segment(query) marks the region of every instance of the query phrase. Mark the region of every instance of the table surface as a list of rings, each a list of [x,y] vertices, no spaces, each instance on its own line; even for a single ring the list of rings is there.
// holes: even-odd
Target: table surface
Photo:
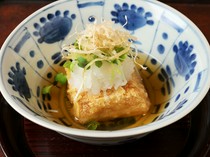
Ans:
[[[11,32],[22,20],[35,11],[50,2],[45,1],[37,2],[29,3],[30,2],[22,3],[17,3],[13,2],[13,3],[0,2],[0,26],[1,30],[0,41],[0,47]],[[29,144],[37,154],[35,156],[53,156],[53,154],[62,154],[62,148],[56,148],[58,144],[54,146],[51,143],[52,154],[49,154],[49,150],[43,143],[37,140],[43,139],[46,143],[47,139],[50,142],[56,141],[60,141],[61,143],[68,142],[69,139],[64,138],[66,137],[61,136],[54,132],[37,125],[25,119],[24,120],[25,130],[27,133],[27,139]],[[210,4],[199,4],[173,3],[169,3],[169,5],[175,8],[181,12],[193,21],[200,29],[206,37],[210,43]],[[78,146],[78,145],[82,147],[81,149],[75,149],[76,153],[73,155],[77,156],[82,155],[78,152],[82,149],[86,149],[86,153],[88,153],[93,156],[94,149],[100,150],[100,151],[105,153],[106,156],[106,151],[111,148],[108,148],[89,146],[85,144],[78,144],[78,142],[72,142],[68,149],[72,149],[74,146],[74,144]],[[179,129],[183,130],[182,134],[180,134],[180,137],[186,135],[183,133],[187,131],[186,126],[189,116],[186,116],[174,125],[168,127],[172,132],[172,133]],[[0,150],[0,157],[4,157],[2,150]],[[112,151],[117,151],[114,149],[121,149],[121,147],[115,147]],[[210,156],[210,153],[206,153],[205,156]],[[40,134],[40,137],[34,137],[34,136]],[[179,125],[179,127],[175,126]],[[164,133],[164,129],[163,131],[162,133]],[[113,156],[116,154],[112,154]],[[0,95],[2,98],[1,94]]]

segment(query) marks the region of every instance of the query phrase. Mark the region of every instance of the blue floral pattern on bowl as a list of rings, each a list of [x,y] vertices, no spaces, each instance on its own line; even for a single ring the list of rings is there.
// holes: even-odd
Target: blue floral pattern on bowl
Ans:
[[[116,4],[114,5],[115,11],[111,11],[111,13],[114,18],[111,19],[114,21],[116,22],[114,23],[119,23],[124,26],[127,30],[129,30],[133,31],[137,29],[145,26],[146,25],[153,25],[154,23],[154,21],[149,19],[152,17],[152,13],[150,12],[145,12],[145,9],[142,7],[138,7],[134,4],[131,4],[130,8],[128,3],[123,3],[121,7],[119,4]]]
[[[60,9],[53,14],[49,13],[46,17],[41,17],[40,19],[40,23],[42,24],[36,23],[34,23],[34,28],[37,30],[32,33],[36,36],[39,36],[38,42],[40,43],[44,42],[48,43],[48,44],[57,42],[62,40],[67,36],[70,31],[72,27],[72,19],[73,19],[77,18],[75,14],[70,15],[70,18],[69,15],[70,14],[68,10],[66,10],[63,12],[63,16],[61,16],[61,14]]]
[[[133,1],[125,2],[120,0],[116,1],[107,0],[97,1],[80,0],[74,1],[62,0],[42,9],[31,16],[17,28],[12,37],[7,41],[2,50],[1,70],[2,89],[8,93],[7,98],[12,100],[27,111],[31,111],[32,115],[49,120],[53,122],[67,126],[71,126],[71,122],[66,118],[69,116],[68,111],[69,106],[60,106],[58,101],[48,95],[43,96],[40,91],[44,86],[53,83],[53,79],[55,75],[61,68],[63,62],[61,52],[61,43],[65,43],[69,44],[69,40],[74,41],[74,37],[68,39],[69,36],[85,28],[88,23],[98,22],[102,19],[114,21],[116,25],[121,25],[133,35],[137,36],[138,40],[134,42],[135,46],[133,48],[148,55],[143,61],[143,65],[149,66],[145,73],[147,79],[154,91],[155,102],[154,103],[155,108],[149,126],[158,121],[166,120],[173,121],[174,117],[193,104],[192,110],[196,105],[192,103],[202,98],[202,90],[207,90],[206,83],[209,83],[209,59],[209,48],[201,35],[193,24],[178,14],[174,13],[167,7],[159,2],[147,0],[135,2]],[[55,86],[55,94],[59,95],[60,86]],[[9,58],[14,58],[15,62],[8,62]],[[103,16],[97,20],[98,15]]]
[[[175,53],[176,54],[174,58],[175,65],[177,70],[180,75],[185,77],[185,78],[187,81],[194,72],[195,67],[197,63],[196,60],[196,55],[197,54],[193,53],[194,47],[193,45],[189,45],[188,41],[185,41],[184,44],[181,40],[179,43],[179,45],[174,45],[173,50]]]
[[[18,92],[21,97],[27,99],[25,100],[29,101],[27,100],[31,98],[31,95],[28,83],[25,77],[26,73],[26,71],[24,67],[21,70],[20,64],[18,61],[15,66],[15,68],[13,65],[10,69],[12,70],[8,73],[9,78],[8,81],[8,83],[12,85],[13,90]]]

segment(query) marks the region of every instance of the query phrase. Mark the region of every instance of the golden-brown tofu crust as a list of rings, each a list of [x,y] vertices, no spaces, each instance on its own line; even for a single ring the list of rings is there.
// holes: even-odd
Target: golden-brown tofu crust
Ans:
[[[147,113],[151,104],[144,86],[141,80],[136,72],[134,72],[132,76],[132,78],[125,86],[121,87],[120,86],[117,90],[113,89],[108,90],[105,92],[101,91],[99,94],[95,95],[91,94],[87,92],[82,92],[80,93],[76,102],[73,102],[75,96],[77,92],[77,90],[72,88],[71,85],[68,85],[67,95],[70,101],[73,105],[73,107],[71,111],[72,115],[82,124],[84,124],[91,121],[103,121],[110,120],[116,118],[120,118],[141,115]]]

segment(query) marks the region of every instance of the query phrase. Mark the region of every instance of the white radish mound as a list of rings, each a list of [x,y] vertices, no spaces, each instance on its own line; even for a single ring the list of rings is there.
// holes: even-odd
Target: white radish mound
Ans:
[[[113,88],[117,89],[118,87],[126,85],[127,83],[131,78],[132,73],[134,72],[135,66],[135,65],[132,58],[126,57],[126,59],[120,64],[112,64],[106,61],[102,61],[102,66],[98,68],[95,64],[91,65],[90,69],[84,71],[84,68],[82,68],[77,65],[75,65],[73,72],[72,71],[69,79],[68,77],[68,83],[74,88],[75,88],[81,92],[83,91],[87,91],[93,94],[99,94],[101,90],[102,91],[107,91],[105,90]]]

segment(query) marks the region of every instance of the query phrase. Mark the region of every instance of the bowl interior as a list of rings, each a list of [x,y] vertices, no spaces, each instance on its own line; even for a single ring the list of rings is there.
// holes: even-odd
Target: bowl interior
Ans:
[[[99,22],[103,19],[113,21],[118,25],[122,25],[126,24],[125,15],[128,23],[123,27],[139,39],[134,42],[135,47],[139,52],[140,58],[139,60],[141,64],[147,67],[147,70],[141,70],[147,88],[153,102],[153,106],[149,115],[142,119],[141,124],[149,124],[145,126],[151,127],[150,130],[154,129],[154,125],[159,124],[157,128],[171,123],[181,118],[197,106],[205,95],[209,87],[209,49],[207,41],[197,27],[189,20],[181,14],[173,9],[159,2],[146,0],[142,1],[131,0],[128,2],[113,0],[89,1],[82,0],[72,1],[64,1],[66,0],[53,3],[41,9],[33,14],[25,20],[13,31],[4,44],[1,50],[1,91],[11,106],[24,116],[29,119],[42,125],[50,124],[51,128],[62,125],[69,128],[73,123],[68,112],[70,106],[64,98],[65,93],[62,87],[55,87],[51,96],[43,96],[41,90],[46,85],[52,84],[57,73],[62,70],[62,66],[63,62],[61,52],[61,48],[63,44],[68,44],[74,41],[74,37],[68,38],[77,31],[83,30],[88,23]],[[57,128],[57,131],[62,131]]]

